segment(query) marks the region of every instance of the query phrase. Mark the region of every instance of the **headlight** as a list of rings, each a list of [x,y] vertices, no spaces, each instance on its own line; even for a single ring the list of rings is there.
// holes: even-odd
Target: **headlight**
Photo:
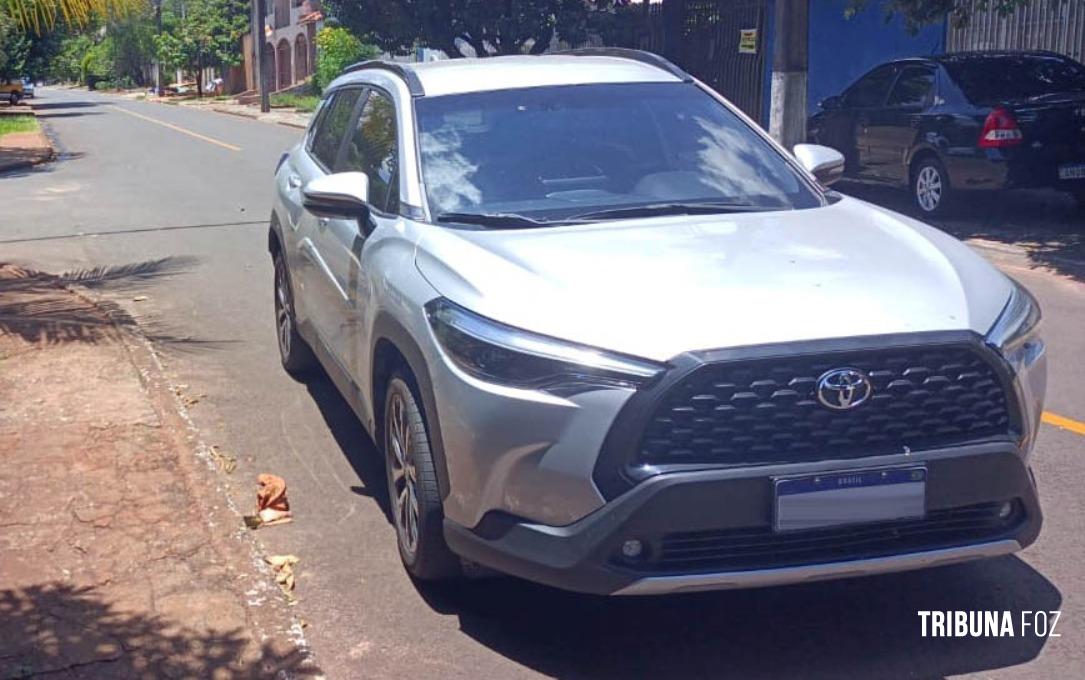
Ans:
[[[1010,298],[1005,308],[987,336],[988,343],[999,349],[1004,355],[1008,357],[1024,346],[1039,330],[1041,315],[1040,306],[1033,296],[1022,286],[1011,279],[1013,286]]]
[[[510,386],[545,389],[561,386],[594,385],[641,386],[662,372],[666,367],[651,361],[626,356],[568,342],[518,329],[475,314],[443,298],[439,298],[425,305],[429,322],[443,349],[462,370],[479,379]]]

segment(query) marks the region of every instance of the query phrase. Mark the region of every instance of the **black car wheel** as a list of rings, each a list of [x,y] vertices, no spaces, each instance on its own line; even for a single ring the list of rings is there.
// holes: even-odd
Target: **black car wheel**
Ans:
[[[294,311],[292,290],[288,271],[282,253],[276,253],[274,257],[274,272],[275,280],[274,301],[277,339],[282,365],[287,372],[297,377],[303,376],[315,367],[316,361],[311,349],[298,332]]]
[[[398,371],[391,376],[386,389],[383,429],[383,447],[385,453],[388,489],[400,556],[405,567],[412,576],[421,580],[443,580],[461,575],[460,561],[448,548],[443,535],[443,510],[425,422],[407,374]]]
[[[936,157],[927,156],[917,162],[911,174],[911,188],[913,200],[916,206],[923,215],[932,217],[944,215],[951,198],[951,191],[948,177],[943,165]]]
[[[9,96],[9,102],[12,107],[18,104],[20,99],[18,94],[13,92]]]

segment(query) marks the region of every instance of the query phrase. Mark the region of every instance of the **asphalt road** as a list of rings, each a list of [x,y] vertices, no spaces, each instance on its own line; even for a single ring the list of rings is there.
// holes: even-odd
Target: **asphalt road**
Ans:
[[[436,677],[448,678],[781,677],[923,678],[975,674],[980,677],[1085,677],[1085,436],[1045,425],[1034,461],[1048,520],[1039,542],[1018,556],[914,573],[782,588],[649,599],[605,599],[568,594],[508,579],[473,581],[446,588],[420,588],[411,582],[398,564],[379,455],[327,380],[297,383],[281,372],[276,353],[266,232],[275,160],[301,131],[215,113],[63,90],[41,89],[39,112],[63,154],[61,160],[37,171],[0,177],[0,258],[51,272],[74,271],[129,310],[158,342],[172,377],[191,395],[204,395],[190,409],[205,441],[239,458],[238,468],[227,481],[240,507],[251,507],[256,473],[272,472],[286,477],[297,521],[258,533],[269,552],[299,554],[298,609],[318,662],[331,678]],[[1085,280],[1027,270],[1021,257],[1006,255],[999,262],[1033,289],[1045,306],[1052,370],[1048,407],[1062,416],[1085,421]],[[1062,611],[1057,638],[922,639],[917,610]]]

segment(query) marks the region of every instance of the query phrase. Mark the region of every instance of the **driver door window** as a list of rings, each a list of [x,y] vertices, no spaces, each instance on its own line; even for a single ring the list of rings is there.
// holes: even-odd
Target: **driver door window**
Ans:
[[[398,144],[395,106],[390,98],[378,91],[372,90],[358,118],[352,134],[347,143],[342,160],[336,168],[337,172],[356,171],[365,173],[369,179],[369,199],[372,206],[382,212],[397,213],[399,205]]]

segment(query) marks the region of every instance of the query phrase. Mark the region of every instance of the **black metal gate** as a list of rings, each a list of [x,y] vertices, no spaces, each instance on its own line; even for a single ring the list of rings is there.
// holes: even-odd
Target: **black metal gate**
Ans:
[[[667,50],[681,67],[715,89],[757,121],[762,122],[763,103],[764,61],[767,50],[765,31],[766,0],[685,0],[683,16],[680,25],[680,34],[674,42],[668,41],[674,48]]]

